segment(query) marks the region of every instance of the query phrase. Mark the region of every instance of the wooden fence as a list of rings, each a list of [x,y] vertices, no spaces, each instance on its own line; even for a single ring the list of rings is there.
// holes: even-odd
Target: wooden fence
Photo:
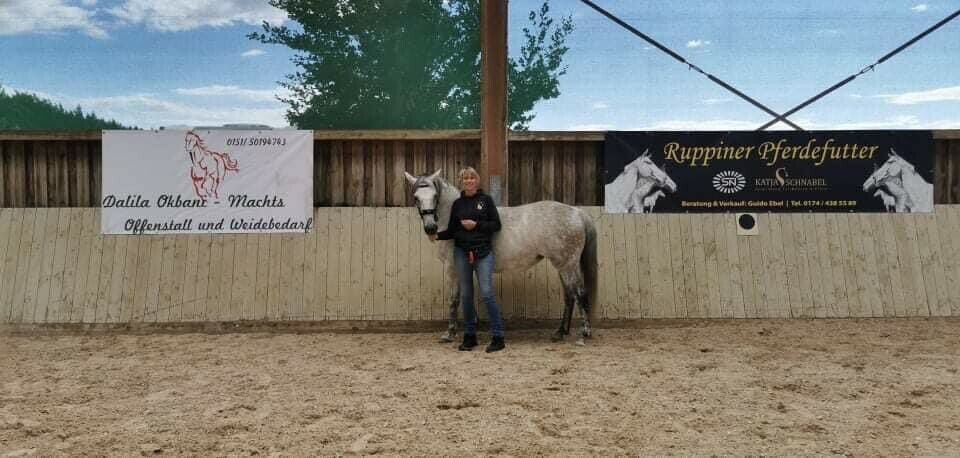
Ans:
[[[309,234],[261,235],[106,236],[98,234],[99,208],[50,208],[0,209],[0,323],[116,323],[260,320],[444,320],[447,313],[444,267],[433,255],[438,246],[426,240],[415,212],[409,208],[315,208],[316,230]],[[759,214],[759,236],[737,236],[732,215],[608,215],[595,206],[587,209],[599,224],[599,316],[606,319],[660,318],[873,317],[960,316],[960,206],[940,206],[930,215],[853,214]],[[554,269],[545,262],[522,274],[496,275],[495,286],[508,320],[556,318],[561,314],[561,288]]]
[[[478,131],[426,131],[326,132],[318,131],[315,135],[314,205],[318,207],[343,206],[363,207],[408,206],[412,204],[403,176],[404,170],[423,175],[439,169],[451,180],[464,165],[478,166],[480,146]],[[7,133],[0,133],[0,207],[16,208],[73,207],[98,207],[101,199],[101,176],[100,133]],[[603,133],[549,132],[511,133],[508,176],[509,204],[514,205],[541,200],[555,200],[573,205],[602,206],[603,190],[601,182]],[[960,131],[936,131],[935,203],[960,203]]]

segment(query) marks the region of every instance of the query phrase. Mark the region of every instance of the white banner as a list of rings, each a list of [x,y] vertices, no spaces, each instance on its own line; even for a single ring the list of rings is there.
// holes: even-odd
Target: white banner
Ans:
[[[102,234],[242,233],[307,232],[312,229],[313,135],[311,131],[250,131],[224,130],[172,131],[104,131],[102,138]]]

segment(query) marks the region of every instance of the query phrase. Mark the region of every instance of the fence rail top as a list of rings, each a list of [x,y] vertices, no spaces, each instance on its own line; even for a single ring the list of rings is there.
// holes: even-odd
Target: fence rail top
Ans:
[[[313,130],[315,140],[474,140],[480,140],[480,129],[444,130],[425,130],[409,129],[407,130]],[[100,141],[102,133],[100,130],[44,131],[0,131],[0,141]],[[512,131],[507,134],[510,141],[604,141],[605,131]],[[960,128],[949,130],[933,130],[934,139],[960,139]]]

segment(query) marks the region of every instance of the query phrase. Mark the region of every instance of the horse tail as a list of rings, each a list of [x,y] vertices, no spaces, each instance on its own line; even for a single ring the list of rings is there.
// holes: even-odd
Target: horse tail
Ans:
[[[587,300],[589,305],[588,316],[591,322],[595,322],[596,312],[598,306],[597,302],[598,280],[598,256],[597,241],[598,237],[595,223],[592,217],[585,212],[582,212],[582,219],[584,223],[585,231],[585,244],[580,259],[580,264],[587,290]]]

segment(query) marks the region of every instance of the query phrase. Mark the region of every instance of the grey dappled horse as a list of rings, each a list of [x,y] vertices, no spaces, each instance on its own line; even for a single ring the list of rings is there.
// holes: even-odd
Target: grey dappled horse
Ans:
[[[925,181],[920,174],[916,171],[914,166],[900,156],[891,148],[888,158],[881,167],[875,167],[874,173],[869,176],[863,185],[864,192],[883,191],[881,195],[873,194],[884,200],[885,206],[889,203],[889,197],[893,199],[894,211],[898,213],[911,212],[933,212],[933,185]]]
[[[498,208],[503,228],[493,237],[493,251],[495,255],[495,272],[518,272],[526,270],[546,257],[557,270],[564,289],[565,306],[560,327],[552,338],[556,341],[569,334],[574,305],[578,303],[582,318],[582,327],[578,343],[583,345],[584,339],[592,335],[590,322],[594,308],[597,288],[597,232],[592,218],[581,209],[553,201],[543,201],[519,206]],[[406,178],[413,188],[413,193],[425,233],[431,235],[446,229],[453,203],[460,195],[460,190],[440,177],[440,170],[431,175],[415,177],[405,172]],[[458,309],[460,299],[454,259],[453,241],[436,241],[438,258],[446,263],[446,276],[451,285],[449,297],[450,312],[447,332],[442,337],[442,341],[453,341],[457,332]]]

